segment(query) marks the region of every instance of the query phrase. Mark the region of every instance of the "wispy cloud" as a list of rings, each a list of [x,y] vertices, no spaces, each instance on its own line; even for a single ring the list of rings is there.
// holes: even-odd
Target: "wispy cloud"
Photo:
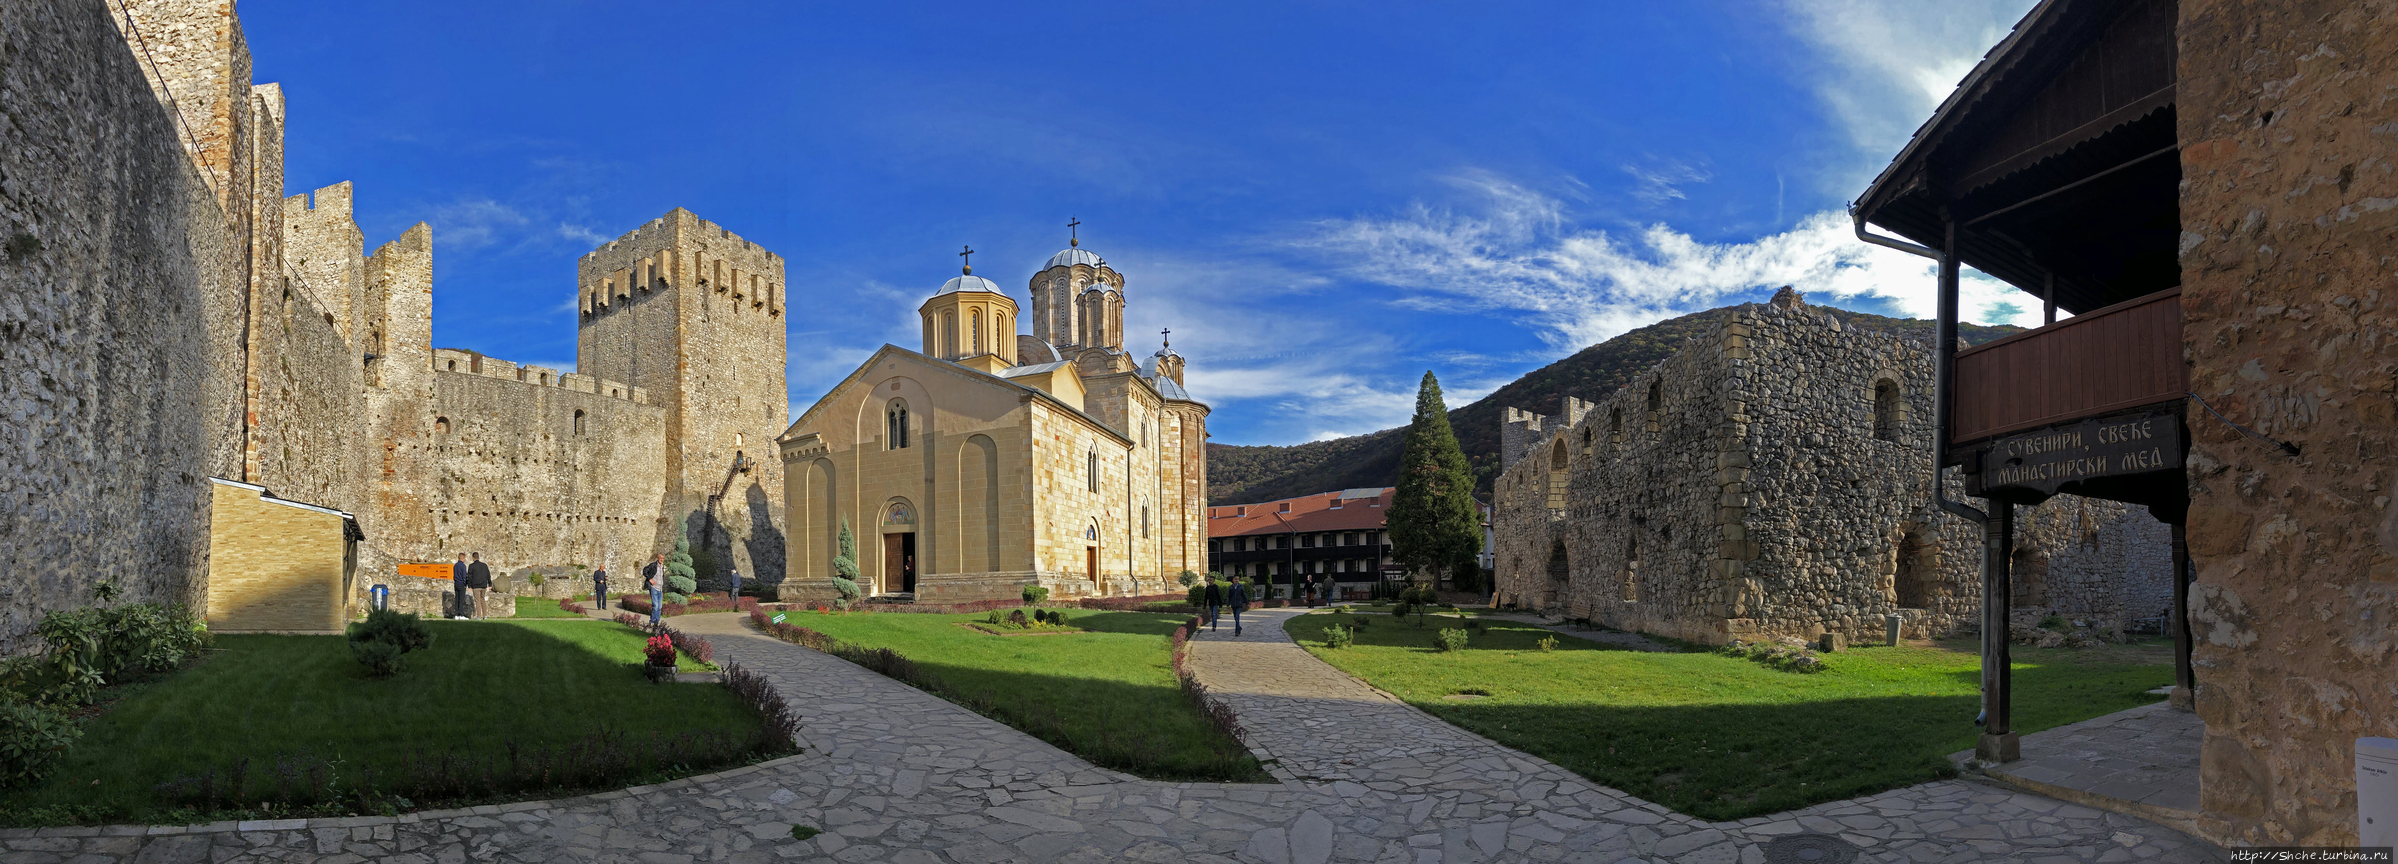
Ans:
[[[1978,62],[2034,4],[2036,0],[1943,0],[1931,3],[1914,0],[1785,0],[1783,7],[1791,32],[1816,49],[1820,64],[1808,72],[1814,90],[1847,133],[1860,158],[1856,163],[1824,172],[1820,180],[1849,195],[1890,159]]]
[[[1823,300],[1876,302],[1914,317],[1930,317],[1935,303],[1932,267],[1924,259],[1859,243],[1843,213],[1825,212],[1805,218],[1794,230],[1737,243],[1705,243],[1663,224],[1632,226],[1619,234],[1575,225],[1564,202],[1498,176],[1478,171],[1452,179],[1480,193],[1480,206],[1464,210],[1417,204],[1392,217],[1327,220],[1298,244],[1333,260],[1357,277],[1400,290],[1397,302],[1420,309],[1502,315],[1541,335],[1555,353],[1566,353],[1656,321],[1730,302],[1741,295],[1788,284]],[[2008,304],[2012,290],[1988,278],[1973,278],[1964,286],[1964,309],[1979,311],[1992,323],[2021,323],[2022,308]]]
[[[590,247],[596,247],[604,244],[613,239],[597,231],[585,226],[560,221],[555,229],[558,237]]]
[[[1626,164],[1621,168],[1637,182],[1631,193],[1634,197],[1652,206],[1664,204],[1672,200],[1688,198],[1679,186],[1694,183],[1703,183],[1712,179],[1714,174],[1703,165],[1694,166],[1677,160],[1652,160],[1648,165]]]
[[[434,208],[428,219],[441,246],[448,250],[457,251],[477,249],[493,245],[516,234],[530,220],[516,209],[489,198],[468,198]]]

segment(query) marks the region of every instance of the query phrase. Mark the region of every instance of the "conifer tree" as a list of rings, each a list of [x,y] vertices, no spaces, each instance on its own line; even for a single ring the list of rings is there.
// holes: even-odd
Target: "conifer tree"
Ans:
[[[1475,479],[1454,435],[1436,378],[1429,370],[1423,378],[1413,419],[1406,433],[1398,480],[1387,523],[1394,559],[1411,573],[1446,573],[1475,560],[1482,538],[1479,515],[1472,494]]]
[[[683,520],[679,525],[678,533],[671,551],[666,558],[667,579],[666,586],[668,593],[686,596],[697,591],[696,575],[691,556],[688,526],[688,520]]]
[[[854,536],[844,516],[840,524],[837,542],[837,555],[832,561],[834,586],[838,596],[836,601],[839,607],[846,610],[863,593],[856,580],[860,575],[857,563]]]

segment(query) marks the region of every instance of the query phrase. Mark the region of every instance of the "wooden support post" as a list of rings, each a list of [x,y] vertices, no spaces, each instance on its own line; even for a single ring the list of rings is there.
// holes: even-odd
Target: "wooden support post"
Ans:
[[[1976,759],[1986,765],[2020,760],[2020,737],[2011,729],[2011,656],[2009,640],[2011,613],[2011,553],[2014,518],[2013,504],[1992,498],[1990,518],[1985,522],[1983,632],[1983,731],[1976,748]]]
[[[2194,711],[2195,684],[2192,663],[2192,634],[2188,620],[2188,592],[2191,570],[2184,523],[2171,524],[2171,552],[2174,574],[2171,612],[2167,622],[2174,641],[2175,665],[2175,685],[2170,700],[2175,707]]]

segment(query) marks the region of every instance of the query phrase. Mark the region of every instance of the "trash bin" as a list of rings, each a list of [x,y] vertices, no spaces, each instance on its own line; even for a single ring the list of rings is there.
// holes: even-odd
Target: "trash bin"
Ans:
[[[371,607],[376,610],[387,610],[388,606],[390,590],[388,585],[382,584],[375,584],[370,589]]]

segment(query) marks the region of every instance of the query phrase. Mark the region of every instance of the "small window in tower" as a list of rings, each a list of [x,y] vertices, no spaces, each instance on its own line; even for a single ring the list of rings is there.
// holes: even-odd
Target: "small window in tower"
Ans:
[[[736,431],[734,443],[737,448],[744,446],[744,434]]]
[[[434,431],[438,434],[446,435],[450,430],[450,423],[446,417],[437,417],[434,426]]]
[[[573,433],[577,436],[583,436],[586,432],[586,412],[579,409],[574,412],[573,419]]]

